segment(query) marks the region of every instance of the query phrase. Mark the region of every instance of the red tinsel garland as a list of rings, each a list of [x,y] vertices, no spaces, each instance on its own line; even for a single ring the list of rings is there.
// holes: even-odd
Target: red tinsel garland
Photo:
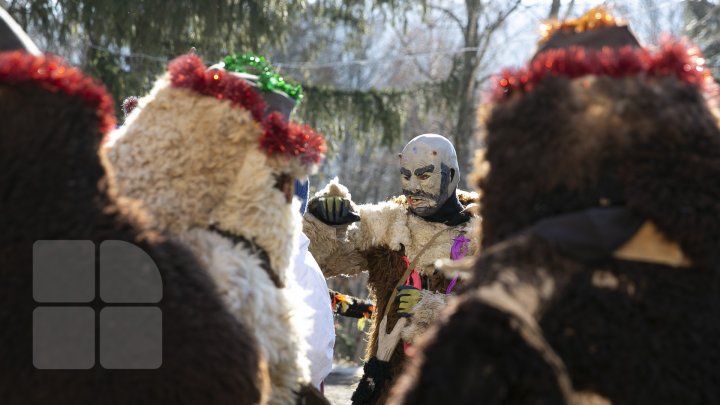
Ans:
[[[263,120],[262,118],[266,105],[262,97],[257,90],[242,79],[220,69],[207,70],[201,59],[195,55],[183,55],[170,62],[169,69],[173,86],[191,89],[201,94],[211,96],[221,100],[225,99],[250,111],[254,119],[263,125],[264,132],[259,141],[260,146],[265,150],[268,156],[279,154],[299,158],[302,165],[313,164],[319,164],[326,149],[324,137],[312,130],[309,126],[286,122],[283,116],[277,112],[271,113]]]
[[[0,83],[12,85],[27,83],[33,83],[50,92],[61,92],[74,97],[79,97],[90,107],[96,110],[99,121],[99,129],[101,134],[105,134],[114,128],[116,121],[112,99],[104,86],[93,79],[85,75],[78,69],[70,66],[60,57],[49,55],[36,56],[22,51],[0,52]]]
[[[260,140],[260,144],[267,152],[269,156],[278,153],[298,157],[302,164],[319,164],[326,149],[324,137],[320,134],[312,130],[309,126],[286,122],[281,114],[276,111],[268,115],[264,124],[264,133]]]
[[[261,95],[247,82],[221,69],[215,69],[207,70],[201,58],[193,54],[188,54],[176,58],[169,63],[168,67],[171,77],[171,82],[174,87],[179,87],[193,90],[201,94],[211,96],[221,100],[225,99],[248,110],[256,121],[261,122],[266,105]]]
[[[667,42],[655,54],[643,49],[627,47],[617,50],[606,47],[599,51],[576,47],[571,47],[564,49],[551,49],[536,56],[526,67],[519,69],[506,69],[496,79],[494,102],[509,98],[513,94],[530,92],[543,80],[549,76],[565,76],[571,78],[576,78],[588,75],[619,77],[624,77],[642,74],[648,77],[675,76],[682,81],[704,91],[710,71],[704,67],[705,61],[698,48],[679,42],[671,43]]]

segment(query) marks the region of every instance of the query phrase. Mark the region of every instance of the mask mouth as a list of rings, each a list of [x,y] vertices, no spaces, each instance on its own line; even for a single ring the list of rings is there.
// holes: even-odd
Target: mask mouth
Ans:
[[[430,207],[434,205],[434,200],[429,199],[424,197],[413,196],[409,196],[407,197],[408,203],[409,205],[416,208],[426,207]]]
[[[438,196],[433,194],[421,191],[415,191],[403,190],[403,194],[405,195],[407,199],[408,205],[415,207],[429,207],[434,206],[437,200]]]

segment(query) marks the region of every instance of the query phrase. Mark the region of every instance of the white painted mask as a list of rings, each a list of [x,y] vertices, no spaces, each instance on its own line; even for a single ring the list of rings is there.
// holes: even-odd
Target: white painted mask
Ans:
[[[432,215],[438,211],[456,189],[459,182],[459,168],[455,150],[451,142],[443,136],[434,134],[424,134],[413,138],[404,148],[400,155],[400,164],[401,182],[403,193],[407,198],[409,209],[415,214],[423,217]]]

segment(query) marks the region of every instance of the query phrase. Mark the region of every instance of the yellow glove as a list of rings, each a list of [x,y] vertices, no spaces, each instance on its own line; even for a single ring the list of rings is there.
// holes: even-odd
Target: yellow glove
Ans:
[[[421,291],[411,286],[402,286],[397,288],[398,292],[397,294],[398,310],[398,314],[403,317],[411,317],[413,314],[413,309],[415,305],[419,302],[422,296]]]

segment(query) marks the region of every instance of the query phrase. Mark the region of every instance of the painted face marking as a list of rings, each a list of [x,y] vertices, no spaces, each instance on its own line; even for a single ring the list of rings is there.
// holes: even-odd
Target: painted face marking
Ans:
[[[409,179],[411,177],[412,173],[411,171],[403,167],[399,169],[401,170],[400,171],[403,176]]]
[[[414,172],[416,176],[420,176],[424,174],[429,172],[433,172],[435,168],[434,165],[431,164],[417,169]]]

